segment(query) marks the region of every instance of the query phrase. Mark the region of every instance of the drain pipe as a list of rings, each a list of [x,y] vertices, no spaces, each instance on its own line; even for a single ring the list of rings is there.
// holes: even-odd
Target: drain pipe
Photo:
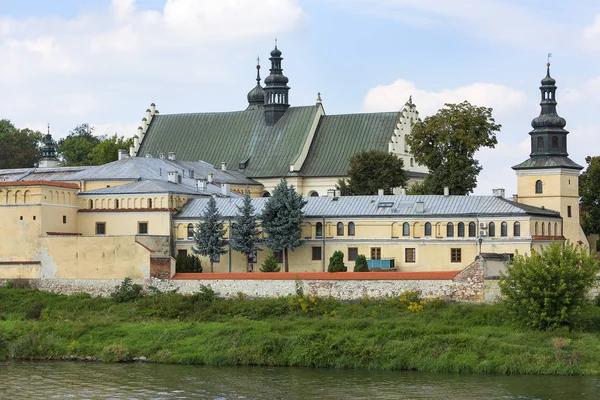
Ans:
[[[323,217],[322,220],[322,246],[323,251],[322,256],[322,272],[325,272],[325,259],[326,251],[325,253],[326,241],[326,232],[325,217]]]
[[[229,226],[228,229],[229,233],[228,238],[228,272],[231,273],[232,271],[232,264],[231,259],[232,255],[231,238],[231,219],[232,218],[228,219]]]

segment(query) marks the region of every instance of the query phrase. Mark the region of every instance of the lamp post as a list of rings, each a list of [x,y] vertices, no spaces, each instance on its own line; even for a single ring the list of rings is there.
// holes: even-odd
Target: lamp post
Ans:
[[[480,237],[478,238],[479,250],[479,256],[481,256],[482,245],[483,239],[484,238]]]

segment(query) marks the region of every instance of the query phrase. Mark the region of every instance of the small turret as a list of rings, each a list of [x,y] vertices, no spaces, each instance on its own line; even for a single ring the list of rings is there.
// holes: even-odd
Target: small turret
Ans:
[[[256,79],[257,83],[255,87],[248,93],[247,98],[249,104],[247,110],[253,109],[262,108],[265,102],[265,93],[263,88],[260,84],[261,79],[260,76],[260,69],[259,58],[257,58],[257,63],[256,67],[257,71],[257,75]]]
[[[57,157],[57,153],[54,141],[50,133],[50,127],[48,123],[48,132],[44,139],[44,146],[41,151],[41,158],[39,164],[39,168],[50,168],[59,167],[60,163]]]
[[[270,61],[271,61],[270,75],[265,80],[265,100],[264,104],[265,112],[265,121],[268,126],[275,125],[289,107],[289,95],[288,78],[282,74],[281,60],[282,61],[281,53],[276,44],[274,49],[271,53]]]

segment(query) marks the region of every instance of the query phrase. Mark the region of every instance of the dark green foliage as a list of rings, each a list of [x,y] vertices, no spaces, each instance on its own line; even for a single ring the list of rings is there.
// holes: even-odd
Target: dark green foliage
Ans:
[[[348,180],[342,179],[338,181],[337,188],[341,190],[341,195],[377,195],[379,189],[384,189],[384,194],[393,194],[393,189],[399,187],[404,187],[407,182],[407,175],[404,169],[404,165],[403,160],[388,152],[377,150],[365,150],[352,155],[349,160],[350,168],[348,171]]]
[[[126,346],[120,345],[109,345],[103,349],[100,355],[100,359],[105,362],[113,363],[116,362],[124,362],[131,361],[132,357],[129,351]]]
[[[179,254],[176,259],[176,273],[202,273],[202,268],[201,261],[196,256],[192,255],[185,255]]]
[[[130,146],[133,145],[133,138],[127,138],[114,134],[113,136],[106,138],[101,137],[102,141],[93,147],[91,151],[87,156],[85,163],[87,165],[101,165],[118,160],[118,150],[122,149],[129,151]]]
[[[581,220],[583,229],[586,235],[595,234],[600,234],[600,156],[591,157],[586,157],[587,168],[579,177],[579,190],[581,210]]]
[[[410,192],[414,194],[443,194],[443,187],[448,186],[452,195],[464,195],[473,191],[477,183],[477,177],[482,168],[474,157],[475,152],[482,147],[494,148],[497,143],[496,132],[500,131],[501,125],[495,123],[491,108],[473,106],[469,102],[465,101],[459,104],[447,104],[436,114],[416,123],[410,136],[407,136],[407,142],[417,163],[427,166],[431,175],[424,180],[424,184],[416,187]]]
[[[85,123],[80,125],[79,125],[71,131],[67,137],[58,141],[57,151],[62,159],[63,166],[78,166],[89,165],[89,161],[88,156],[92,153],[93,149],[106,138],[93,135],[94,128],[89,126],[89,124]]]
[[[358,255],[355,261],[354,272],[369,272],[369,269],[367,261],[365,255],[360,254],[362,255]]]
[[[266,235],[265,243],[272,251],[284,251],[284,266],[285,272],[289,272],[288,254],[288,250],[293,250],[302,244],[300,238],[303,213],[302,209],[306,203],[296,191],[293,185],[288,186],[284,178],[275,188],[272,195],[267,201],[261,216],[263,230]]]
[[[203,222],[197,224],[194,234],[194,240],[195,244],[191,250],[196,254],[200,254],[209,258],[210,262],[210,272],[214,272],[213,263],[218,259],[221,254],[228,252],[224,249],[225,243],[224,237],[226,232],[222,218],[217,208],[215,199],[211,197],[202,217]]]
[[[262,272],[280,272],[281,269],[278,263],[277,259],[272,251],[269,251],[269,252],[265,260],[260,268],[261,273]]]
[[[330,258],[328,268],[328,272],[346,272],[347,268],[344,263],[343,259],[345,254],[341,251],[335,251],[331,257]]]
[[[127,277],[122,282],[110,296],[112,300],[118,303],[129,302],[137,300],[143,297],[143,288],[141,285],[133,283],[131,278]]]
[[[25,311],[25,316],[27,319],[31,319],[36,320],[40,318],[45,304],[43,300],[39,300],[35,302],[29,305],[29,306]]]
[[[512,265],[506,265],[506,273],[501,273],[500,288],[505,300],[507,309],[514,319],[525,326],[537,329],[553,329],[563,326],[576,327],[579,322],[579,318],[584,306],[584,296],[594,284],[598,270],[598,263],[593,256],[588,253],[586,248],[577,248],[569,242],[554,242],[542,250],[541,254],[532,250],[531,256],[516,253]]]
[[[8,120],[4,119],[0,121],[0,169],[19,168],[30,168],[36,166],[40,158],[40,148],[43,143],[43,136],[40,132],[27,129],[18,129]]]
[[[201,303],[211,303],[215,301],[217,297],[216,293],[214,291],[210,285],[201,285],[200,290],[196,293],[194,295],[195,300]]]
[[[259,232],[254,207],[252,206],[251,199],[247,192],[244,196],[242,207],[238,207],[238,213],[231,227],[231,246],[233,250],[238,251],[245,255],[247,258],[259,250],[258,243],[258,236]]]

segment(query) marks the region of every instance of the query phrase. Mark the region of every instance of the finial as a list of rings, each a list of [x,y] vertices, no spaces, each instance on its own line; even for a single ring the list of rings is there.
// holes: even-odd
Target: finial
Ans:
[[[322,102],[321,94],[319,91],[318,94],[316,102],[317,104],[321,104]]]
[[[277,49],[277,37],[275,37],[275,49]]]
[[[47,127],[47,132],[49,136],[50,134],[50,125],[48,122]]]
[[[260,75],[260,59],[258,55],[257,58],[257,65],[256,67],[257,71],[257,75],[256,80],[259,85],[261,80]]]

